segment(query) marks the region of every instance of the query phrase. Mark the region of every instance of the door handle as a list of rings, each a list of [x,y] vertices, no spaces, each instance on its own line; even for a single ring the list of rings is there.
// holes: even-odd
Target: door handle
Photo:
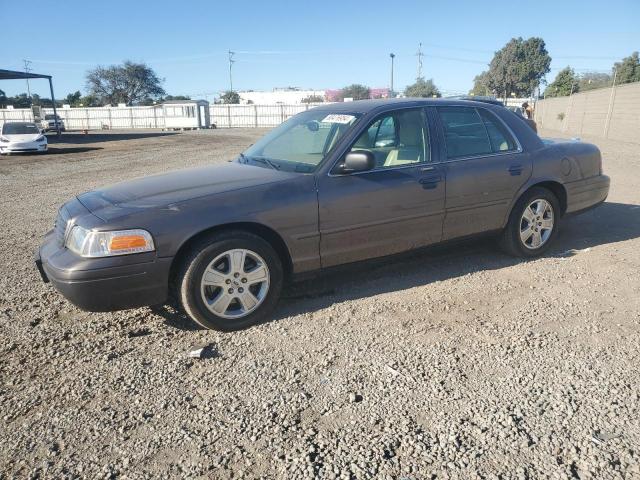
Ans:
[[[419,179],[419,183],[423,186],[424,189],[435,189],[442,178],[439,174],[434,174],[436,175],[430,175]]]
[[[523,169],[521,165],[519,164],[513,164],[515,165],[511,165],[508,170],[511,175],[512,176],[516,176],[521,175]]]

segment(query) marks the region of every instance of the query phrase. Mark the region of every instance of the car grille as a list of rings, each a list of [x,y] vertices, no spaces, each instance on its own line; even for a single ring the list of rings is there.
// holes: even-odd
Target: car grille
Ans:
[[[70,214],[64,206],[59,209],[58,215],[55,222],[54,229],[56,240],[60,247],[64,246],[67,227],[70,216]]]

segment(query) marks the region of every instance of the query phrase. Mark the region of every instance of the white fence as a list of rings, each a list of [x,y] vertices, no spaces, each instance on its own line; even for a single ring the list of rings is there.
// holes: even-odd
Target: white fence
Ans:
[[[143,128],[148,129],[165,128],[164,110],[159,106],[152,107],[128,107],[64,108],[57,109],[57,113],[64,122],[66,129],[71,130],[129,129]],[[253,104],[231,105],[218,105],[214,104],[209,106],[211,122],[219,128],[249,128],[274,127],[296,114],[322,104],[286,104],[264,105]],[[0,109],[0,124],[9,121],[33,121],[32,109]],[[508,98],[506,104],[520,106],[526,99],[520,99]],[[45,114],[52,114],[54,109],[44,108]]]
[[[249,104],[247,105],[211,105],[210,108],[211,121],[219,128],[250,127],[274,127],[296,114],[322,104],[287,104],[265,105]]]
[[[56,110],[68,130],[81,130],[153,128],[165,128],[165,121],[163,109],[159,107],[120,107],[114,108],[99,107],[95,108],[61,108]],[[211,122],[219,128],[239,128],[273,127],[278,125],[292,116],[321,104],[257,105],[209,105]],[[33,121],[33,115],[31,109],[0,109],[0,125],[8,121]],[[45,114],[52,114],[54,109],[44,108]]]

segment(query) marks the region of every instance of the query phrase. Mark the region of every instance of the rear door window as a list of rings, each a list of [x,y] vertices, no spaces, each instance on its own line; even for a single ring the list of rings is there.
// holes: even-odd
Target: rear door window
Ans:
[[[447,154],[447,158],[451,159],[469,156],[485,155],[492,153],[492,149],[491,144],[487,130],[483,121],[476,109],[471,107],[440,107],[437,109],[441,120],[444,131]]]

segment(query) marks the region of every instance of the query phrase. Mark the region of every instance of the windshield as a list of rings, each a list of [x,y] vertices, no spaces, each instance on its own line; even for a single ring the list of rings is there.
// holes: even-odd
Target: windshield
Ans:
[[[51,120],[60,119],[60,117],[56,117],[56,116],[52,114],[47,114],[49,115],[45,115],[45,120]]]
[[[17,135],[26,134],[36,134],[40,133],[38,129],[35,124],[31,123],[5,123],[2,128],[2,134],[13,134]]]
[[[310,110],[294,116],[270,132],[253,145],[242,154],[239,161],[262,165],[270,168],[307,173],[313,172],[337,143],[340,138],[347,132],[358,118],[359,114],[332,113],[324,110]]]

